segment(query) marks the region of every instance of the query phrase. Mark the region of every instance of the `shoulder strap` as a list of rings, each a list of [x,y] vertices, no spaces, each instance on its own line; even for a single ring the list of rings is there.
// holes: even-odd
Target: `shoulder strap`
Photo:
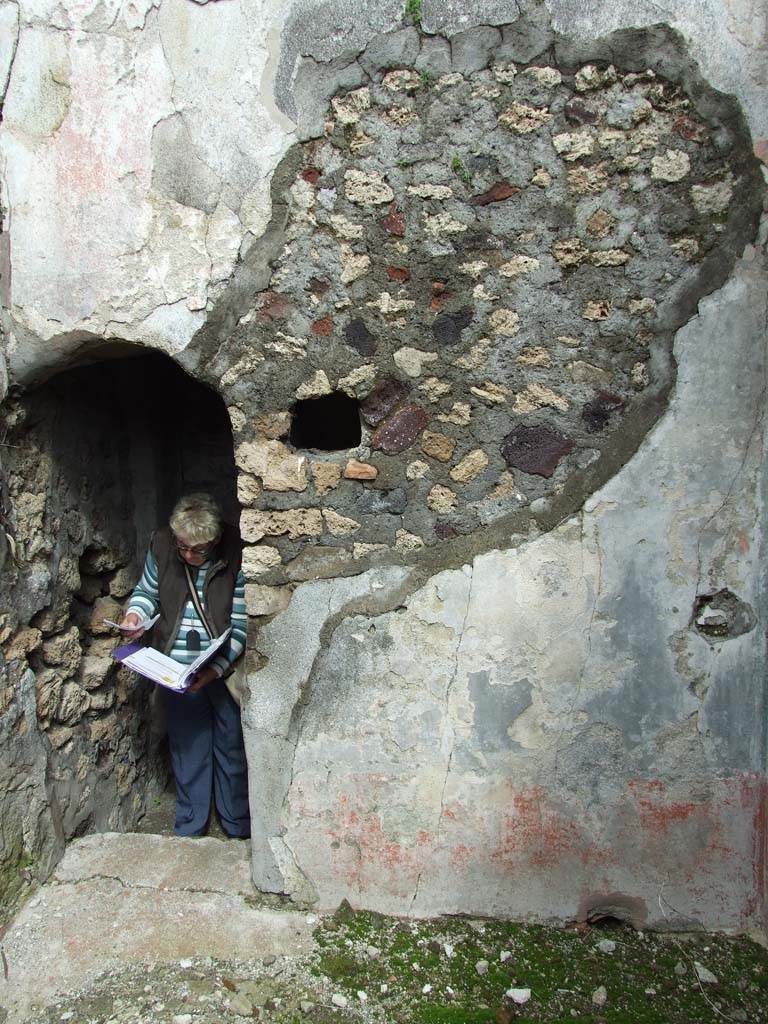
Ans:
[[[190,569],[188,564],[184,561],[183,566],[187,584],[192,602],[199,617],[209,635],[210,640],[215,639],[215,634],[203,609],[194,582],[192,578]]]

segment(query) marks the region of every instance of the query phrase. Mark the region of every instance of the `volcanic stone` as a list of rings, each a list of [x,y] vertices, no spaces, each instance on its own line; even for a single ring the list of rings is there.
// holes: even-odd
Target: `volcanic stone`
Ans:
[[[411,446],[429,421],[429,416],[426,411],[415,405],[409,404],[397,410],[378,427],[371,440],[372,447],[382,451],[387,454],[395,454],[403,451]]]
[[[600,115],[598,111],[592,109],[579,99],[575,98],[568,102],[564,108],[564,115],[572,124],[583,125],[587,124],[591,125],[596,124],[599,120]]]
[[[473,315],[472,307],[465,307],[453,313],[447,313],[436,318],[432,326],[434,337],[438,344],[450,346],[460,341],[462,332],[471,322]]]
[[[361,404],[360,409],[363,420],[370,426],[377,426],[403,401],[409,390],[406,384],[393,378],[383,378],[376,385]]]
[[[371,514],[384,514],[401,515],[407,507],[408,501],[407,494],[403,488],[396,488],[390,491],[365,490],[357,499],[355,508],[358,513]]]
[[[588,432],[593,433],[603,430],[609,422],[611,414],[624,408],[624,402],[619,396],[605,391],[599,391],[594,399],[584,405],[582,413],[582,418],[586,425]]]
[[[346,326],[345,335],[347,344],[364,356],[370,356],[374,355],[377,349],[377,338],[371,333],[362,319],[354,319]]]
[[[551,477],[555,470],[560,459],[574,449],[574,442],[560,434],[546,427],[537,425],[531,426],[519,425],[502,440],[501,452],[508,465],[527,473],[544,477]]]

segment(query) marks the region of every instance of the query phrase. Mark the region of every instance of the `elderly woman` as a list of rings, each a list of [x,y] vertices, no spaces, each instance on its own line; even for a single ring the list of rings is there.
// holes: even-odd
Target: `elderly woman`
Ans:
[[[246,630],[244,581],[240,566],[242,545],[237,530],[223,522],[220,508],[209,494],[192,494],[180,499],[170,517],[169,526],[153,533],[142,576],[129,601],[121,627],[136,627],[129,635],[135,638],[144,634],[141,622],[159,613],[160,619],[146,633],[146,642],[181,663],[189,664],[231,625],[229,642],[200,670],[186,693],[161,689],[166,711],[171,760],[177,791],[175,833],[180,836],[204,835],[210,814],[212,792],[222,828],[231,838],[247,838],[250,834],[246,763],[239,707],[230,694],[224,680],[244,651]]]

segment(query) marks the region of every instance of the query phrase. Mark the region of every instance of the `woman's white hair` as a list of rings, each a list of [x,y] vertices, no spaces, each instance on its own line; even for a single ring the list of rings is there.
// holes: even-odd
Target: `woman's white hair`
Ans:
[[[222,513],[217,501],[208,493],[194,493],[182,497],[176,504],[170,516],[169,525],[175,536],[180,539],[195,544],[203,544],[218,540],[222,526]]]

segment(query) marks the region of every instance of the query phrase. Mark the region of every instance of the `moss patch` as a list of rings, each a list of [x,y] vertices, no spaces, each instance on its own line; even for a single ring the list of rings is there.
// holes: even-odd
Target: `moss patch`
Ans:
[[[54,1024],[64,1019],[100,1024],[170,1024],[181,1019],[199,1024],[217,1024],[257,1019],[277,1024],[575,1024],[720,1024],[724,1021],[760,1024],[768,1020],[768,953],[748,939],[701,933],[681,936],[636,933],[625,926],[594,928],[525,926],[495,921],[456,919],[410,922],[352,910],[347,903],[334,916],[322,919],[315,930],[315,951],[302,957],[266,957],[262,960],[218,961],[206,959],[137,965],[105,973],[85,991],[59,1000],[26,1024]],[[695,964],[705,966],[717,979],[716,983],[700,982]],[[530,989],[530,998],[518,1006],[509,989]],[[593,999],[605,989],[605,1003],[597,1006]]]

